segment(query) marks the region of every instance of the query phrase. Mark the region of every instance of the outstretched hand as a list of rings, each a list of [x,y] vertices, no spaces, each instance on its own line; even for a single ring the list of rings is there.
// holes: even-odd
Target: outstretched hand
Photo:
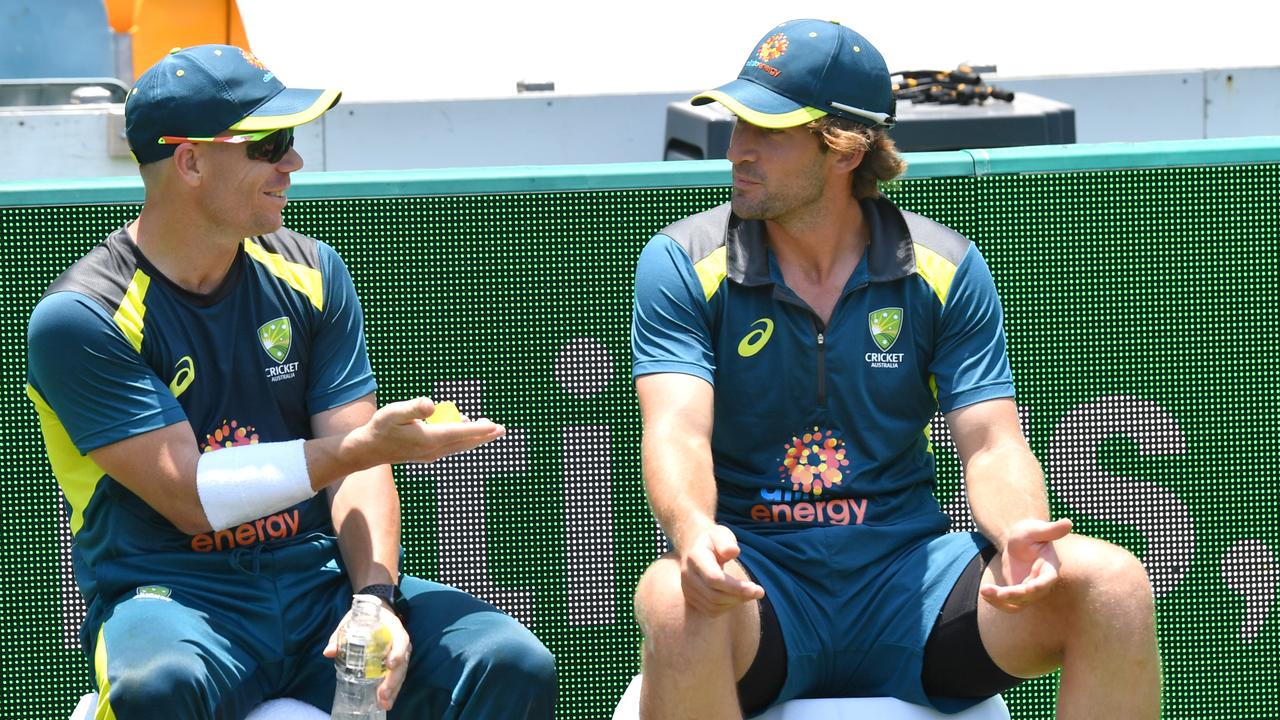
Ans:
[[[722,525],[715,525],[699,535],[680,554],[682,589],[687,602],[696,609],[713,616],[717,616],[744,602],[764,598],[764,589],[756,583],[736,577],[725,571],[725,564],[739,556],[739,549],[736,538],[730,529]]]
[[[421,397],[412,400],[390,403],[377,410],[365,427],[373,441],[386,447],[392,463],[410,462],[429,463],[451,454],[468,450],[503,436],[506,428],[486,419],[472,420],[460,415],[455,422],[428,422],[436,410],[436,405],[430,398]]]
[[[1054,522],[1038,520],[1023,520],[1013,526],[1001,557],[1000,567],[995,568],[996,583],[984,583],[980,588],[980,594],[988,602],[1005,612],[1017,612],[1046,596],[1058,582],[1060,562],[1053,543],[1069,534],[1072,526],[1071,520],[1065,518]]]

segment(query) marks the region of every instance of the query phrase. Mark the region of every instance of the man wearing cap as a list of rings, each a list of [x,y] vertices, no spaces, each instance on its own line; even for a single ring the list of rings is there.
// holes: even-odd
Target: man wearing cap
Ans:
[[[89,606],[81,637],[94,671],[99,718],[242,718],[265,699],[289,696],[328,709],[335,693],[334,634],[356,591],[380,596],[392,643],[378,700],[391,718],[452,717],[503,718],[551,717],[555,698],[554,667],[547,649],[519,622],[460,590],[399,574],[400,510],[389,463],[432,461],[500,437],[505,429],[488,420],[427,424],[436,406],[426,397],[378,407],[359,303],[347,269],[330,246],[281,228],[290,176],[303,162],[292,146],[294,126],[320,117],[340,99],[338,91],[288,89],[250,53],[231,46],[206,45],[173,52],[147,71],[132,90],[125,106],[127,139],[141,166],[146,198],[140,215],[66,270],[48,289],[29,320],[29,393],[39,413],[51,464],[70,508],[75,576]]]
[[[646,718],[731,718],[798,697],[888,696],[954,713],[1029,678],[1063,668],[1058,718],[1157,718],[1159,685],[1152,590],[1141,564],[1124,549],[1071,533],[1070,520],[1051,522],[1041,470],[1020,431],[998,300],[989,270],[975,245],[942,225],[896,208],[877,188],[906,168],[886,132],[896,112],[889,73],[877,49],[854,31],[830,22],[797,19],[772,29],[753,49],[738,79],[693,100],[720,103],[739,116],[727,155],[733,166],[732,202],[669,225],[649,242],[638,263],[632,331],[636,385],[644,423],[643,470],[651,507],[675,549],[651,565],[636,588],[636,612],[644,635],[641,707]],[[968,499],[981,533],[953,533],[932,492],[935,478],[928,423],[939,409],[946,418],[966,474]]]

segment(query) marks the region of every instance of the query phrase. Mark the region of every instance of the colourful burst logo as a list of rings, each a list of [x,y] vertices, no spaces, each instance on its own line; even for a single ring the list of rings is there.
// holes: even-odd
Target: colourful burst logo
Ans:
[[[212,452],[223,448],[244,445],[250,445],[259,443],[259,436],[253,426],[242,426],[235,420],[230,421],[224,420],[214,431],[206,435],[206,441],[200,444],[202,452]]]
[[[288,317],[281,317],[263,324],[259,327],[257,333],[261,344],[265,352],[278,363],[283,363],[284,359],[288,356],[291,343],[291,324]]]
[[[813,431],[800,437],[794,437],[787,447],[785,457],[780,468],[782,482],[791,482],[793,491],[800,491],[820,496],[824,491],[842,483],[844,472],[840,469],[849,465],[843,442],[831,431],[824,432],[815,427]]]
[[[869,330],[874,341],[881,351],[886,351],[894,345],[900,333],[902,324],[902,308],[890,307],[873,311],[868,315]]]
[[[757,51],[757,55],[761,61],[768,62],[784,54],[787,50],[789,46],[789,42],[784,33],[777,33],[764,41]]]
[[[252,66],[263,71],[267,71],[267,69],[263,63],[251,52],[246,50],[241,50],[242,56],[245,61]]]

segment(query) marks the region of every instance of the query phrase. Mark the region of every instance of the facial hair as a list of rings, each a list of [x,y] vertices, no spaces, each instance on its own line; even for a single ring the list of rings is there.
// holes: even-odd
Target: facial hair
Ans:
[[[743,219],[766,220],[775,220],[817,203],[825,192],[826,181],[819,163],[805,171],[792,174],[785,180],[772,181],[754,172],[754,168],[734,168],[734,176],[760,183],[747,192],[741,192],[735,188],[732,193],[731,204],[734,214]]]

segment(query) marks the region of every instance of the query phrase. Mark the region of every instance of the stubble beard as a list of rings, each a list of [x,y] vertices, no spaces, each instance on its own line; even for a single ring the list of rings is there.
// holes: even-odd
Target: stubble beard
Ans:
[[[754,200],[745,197],[736,189],[732,192],[731,207],[734,214],[743,219],[758,220],[771,219],[767,211],[769,205],[767,196],[761,200]]]
[[[817,203],[825,191],[824,183],[821,177],[815,173],[797,178],[781,188],[770,189],[763,184],[756,187],[756,197],[746,196],[735,188],[732,193],[731,206],[734,214],[743,219],[756,220],[776,220]]]

